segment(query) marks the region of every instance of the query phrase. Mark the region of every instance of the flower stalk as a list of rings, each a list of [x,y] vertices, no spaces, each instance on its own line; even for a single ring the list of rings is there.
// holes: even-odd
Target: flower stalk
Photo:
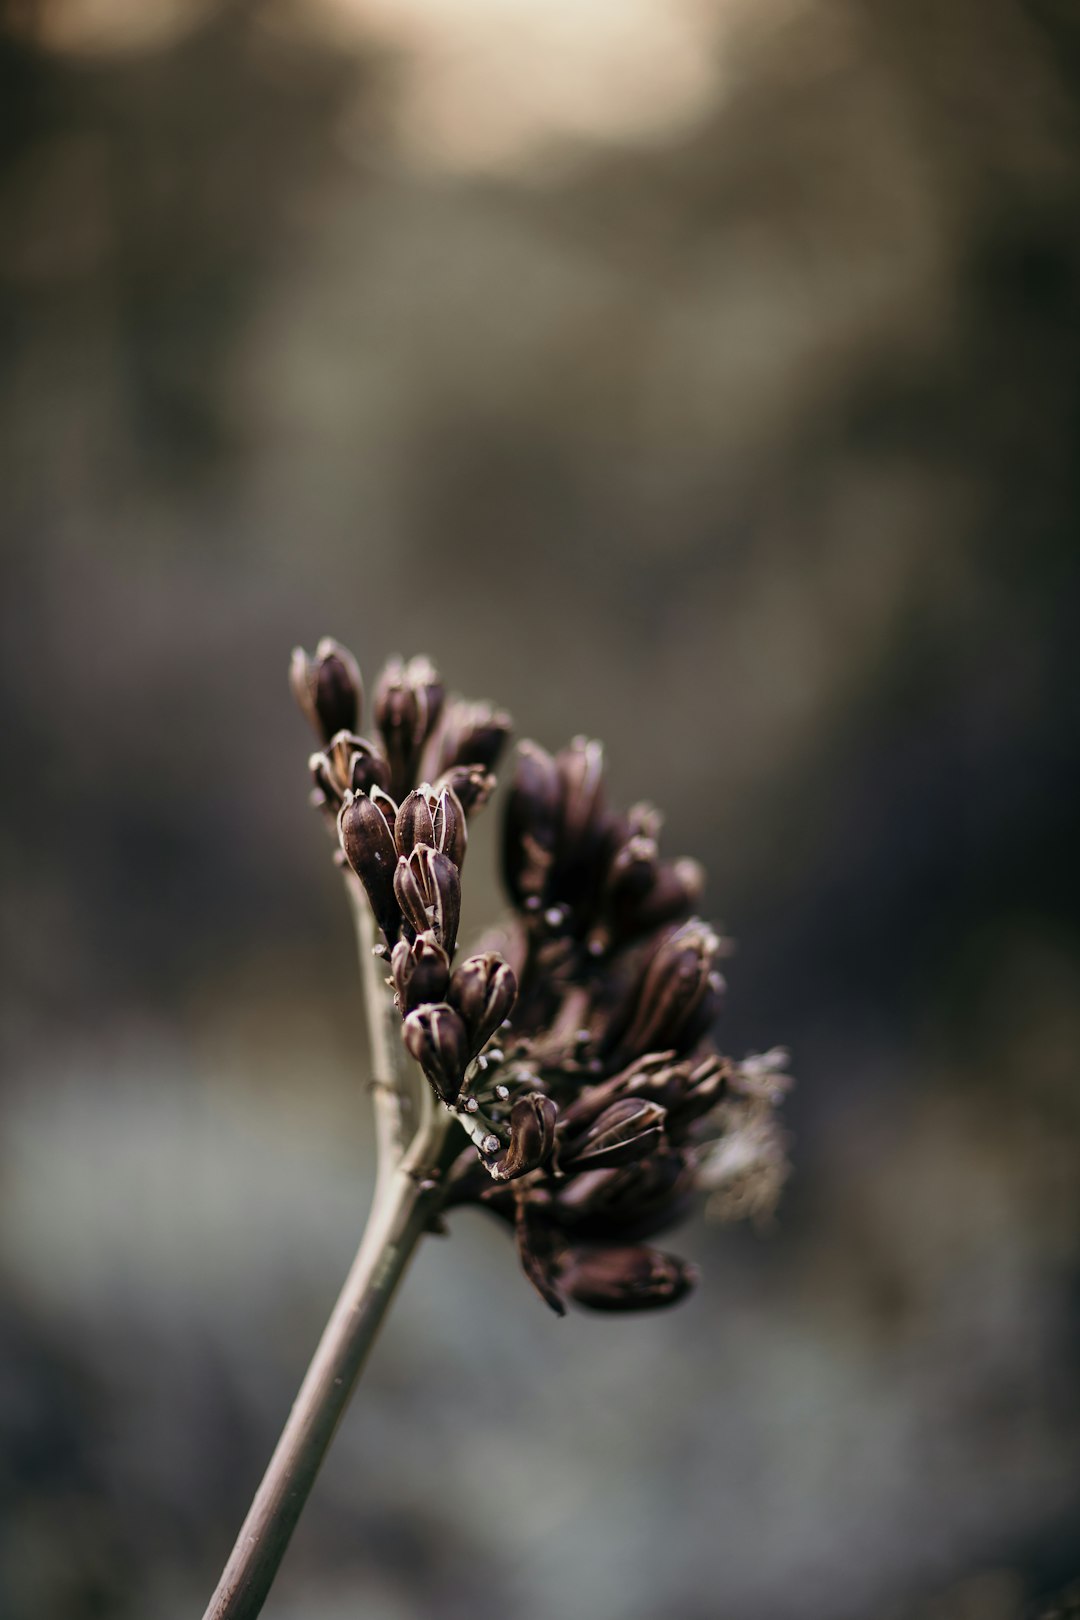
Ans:
[[[316,804],[333,834],[355,925],[367,1017],[377,1153],[375,1193],[366,1232],[204,1620],[252,1620],[258,1615],[384,1315],[422,1233],[464,1204],[480,1207],[512,1233],[523,1273],[549,1309],[636,1312],[674,1306],[696,1286],[694,1267],[646,1242],[679,1222],[697,1191],[711,1193],[709,1208],[722,1220],[769,1214],[787,1173],[785,1139],[775,1116],[789,1083],[782,1048],[737,1063],[718,1052],[712,1035],[726,985],[718,966],[727,944],[694,913],[705,876],[695,861],[660,858],[660,813],[649,803],[620,812],[607,804],[600,744],[578,736],[554,756],[528,741],[520,746],[503,815],[502,868],[512,912],[504,929],[455,964],[470,821],[486,805],[511,721],[503,711],[448,696],[428,659],[391,660],[375,685],[371,737],[357,735],[365,703],[359,668],[348,650],[326,638],[311,657],[298,649],[290,671],[294,692],[321,745],[309,762]]]

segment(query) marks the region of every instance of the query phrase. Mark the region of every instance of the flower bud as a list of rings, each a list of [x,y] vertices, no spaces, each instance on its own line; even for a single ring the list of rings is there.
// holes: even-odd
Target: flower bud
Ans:
[[[423,1004],[444,1002],[446,995],[450,972],[448,956],[430,931],[418,935],[411,943],[401,938],[394,947],[391,958],[391,971],[400,1009],[403,1015]]]
[[[309,657],[299,646],[293,651],[290,669],[290,684],[299,706],[322,741],[327,742],[339,731],[355,731],[359,723],[362,701],[362,684],[359,668],[350,652],[331,638],[323,638],[318,644],[314,657]]]
[[[449,857],[427,845],[417,845],[408,857],[399,857],[393,879],[393,889],[402,912],[417,934],[431,930],[449,956],[453,956],[460,916],[460,878],[458,870]]]
[[[443,1101],[451,1105],[459,1094],[468,1060],[466,1028],[460,1016],[446,1004],[422,1005],[408,1013],[402,1026],[404,1044]]]
[[[384,742],[391,771],[392,791],[402,797],[412,785],[421,748],[436,722],[442,707],[444,690],[439,676],[427,659],[419,656],[406,663],[399,659],[390,660],[380,675],[373,704],[375,718]]]
[[[338,819],[339,841],[349,863],[364,887],[377,922],[390,943],[397,939],[401,922],[394,885],[397,857],[391,829],[385,816],[372,798],[363,793],[346,792]]]
[[[564,1167],[585,1170],[614,1167],[637,1162],[645,1158],[661,1141],[666,1110],[656,1102],[638,1097],[624,1097],[610,1105],[581,1137],[562,1150],[560,1161]]]
[[[533,1093],[514,1102],[510,1117],[510,1143],[498,1159],[487,1165],[494,1181],[507,1181],[528,1173],[544,1164],[551,1155],[555,1139],[555,1127],[558,1111],[554,1100],[539,1093]]]
[[[511,898],[519,908],[541,901],[557,846],[562,787],[556,763],[549,754],[532,742],[523,742],[519,747],[515,772],[505,812],[503,854],[504,881]]]
[[[470,1057],[476,1056],[513,1009],[517,994],[517,979],[510,965],[496,952],[488,952],[465,959],[453,973],[447,998],[459,1011],[469,1031]]]
[[[562,1259],[559,1278],[562,1288],[576,1303],[600,1311],[629,1311],[658,1308],[676,1303],[688,1294],[697,1282],[697,1271],[686,1262],[646,1246],[592,1250],[569,1250]]]

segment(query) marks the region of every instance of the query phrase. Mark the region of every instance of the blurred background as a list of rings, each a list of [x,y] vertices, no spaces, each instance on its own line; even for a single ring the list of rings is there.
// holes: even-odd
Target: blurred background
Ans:
[[[720,1039],[730,1052],[788,1043],[799,1084],[788,1109],[796,1171],[771,1232],[692,1226],[677,1244],[704,1272],[689,1304],[653,1319],[550,1318],[520,1276],[505,1236],[470,1213],[418,1256],[265,1610],[268,1620],[850,1620],[1015,1620],[1080,1576],[1080,870],[1076,855],[1080,702],[1080,12],[1062,0],[9,0],[0,9],[0,396],[4,796],[0,1125],[0,1615],[6,1620],[183,1620],[202,1612],[360,1234],[371,1186],[370,1105],[350,926],[322,826],[306,805],[309,738],[285,687],[289,649],[330,632],[354,648],[370,680],[387,654],[429,651],[455,689],[509,706],[520,732],[554,748],[578,731],[606,739],[614,794],[666,809],[666,851],[707,862],[709,911],[738,941]],[[470,857],[469,921],[495,916],[493,810]]]

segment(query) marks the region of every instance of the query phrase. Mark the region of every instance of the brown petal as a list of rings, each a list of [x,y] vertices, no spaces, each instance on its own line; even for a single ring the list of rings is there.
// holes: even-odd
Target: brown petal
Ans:
[[[442,1100],[451,1105],[459,1094],[468,1060],[465,1026],[458,1014],[446,1004],[420,1006],[407,1014],[402,1027],[405,1046],[418,1063]]]
[[[294,649],[290,666],[290,683],[298,704],[322,741],[326,742],[341,730],[354,731],[359,724],[363,691],[359,668],[350,652],[331,638],[322,638],[311,658],[300,647]]]
[[[366,794],[347,792],[338,819],[339,840],[348,862],[363,884],[377,921],[389,944],[396,940],[400,927],[400,914],[394,891],[396,852],[390,829],[383,814]]]

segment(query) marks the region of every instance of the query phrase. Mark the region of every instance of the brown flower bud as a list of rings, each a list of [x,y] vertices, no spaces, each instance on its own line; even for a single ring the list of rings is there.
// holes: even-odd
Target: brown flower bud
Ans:
[[[402,1027],[405,1045],[443,1101],[451,1105],[458,1096],[468,1062],[466,1028],[460,1016],[447,1004],[422,1005],[407,1014]]]
[[[355,731],[359,723],[363,691],[360,671],[351,653],[331,638],[322,638],[312,658],[301,648],[294,649],[290,667],[290,683],[298,704],[321,740],[326,743],[339,731]]]
[[[557,847],[562,788],[559,771],[553,758],[533,742],[520,743],[513,781],[505,810],[503,853],[504,880],[511,899],[521,909],[541,902]]]
[[[670,1049],[677,1054],[688,1050],[705,1031],[700,1014],[703,1008],[711,1019],[714,1009],[712,978],[720,941],[713,931],[698,921],[690,921],[662,940],[645,969],[636,999],[636,1009],[618,1046],[630,1055]]]
[[[496,1160],[488,1164],[489,1171],[495,1181],[507,1181],[528,1173],[544,1164],[551,1155],[555,1139],[555,1127],[558,1110],[554,1101],[540,1093],[534,1093],[515,1101],[510,1114],[510,1144]]]
[[[309,764],[315,782],[329,805],[336,811],[347,791],[371,793],[377,788],[385,790],[389,782],[389,768],[381,753],[368,741],[347,731],[340,731],[334,735],[324,752],[312,755]]]
[[[453,791],[461,804],[466,817],[470,817],[484,807],[496,787],[496,778],[481,766],[458,766],[442,774],[433,785],[433,791],[439,793],[447,787]]]
[[[394,892],[401,910],[417,934],[431,930],[449,956],[453,956],[460,916],[460,876],[456,866],[449,857],[427,845],[417,845],[408,857],[399,857],[393,881]]]
[[[628,1311],[658,1308],[676,1303],[689,1293],[698,1280],[696,1270],[686,1262],[646,1246],[592,1250],[570,1250],[563,1256],[559,1271],[560,1285],[576,1303],[600,1311]]]
[[[400,659],[393,659],[385,666],[377,684],[373,706],[375,719],[385,744],[387,757],[390,765],[392,791],[401,798],[412,785],[421,748],[436,722],[442,707],[444,691],[440,678],[428,659],[419,656],[405,663]]]
[[[563,1166],[584,1170],[614,1167],[641,1161],[658,1145],[662,1137],[666,1110],[656,1102],[638,1097],[624,1097],[614,1102],[602,1113],[585,1133],[562,1150],[561,1159]]]
[[[447,998],[459,1011],[469,1030],[470,1057],[476,1056],[513,1009],[517,994],[517,981],[512,967],[494,951],[466,958],[453,973]]]
[[[363,793],[346,792],[338,819],[339,842],[349,863],[365,888],[376,919],[389,944],[397,939],[401,922],[394,885],[397,857],[391,829],[384,814],[371,797]]]
[[[394,947],[391,958],[391,971],[400,1009],[403,1015],[423,1004],[444,1002],[446,996],[450,970],[448,956],[430,931],[418,935],[411,943],[401,938]]]

